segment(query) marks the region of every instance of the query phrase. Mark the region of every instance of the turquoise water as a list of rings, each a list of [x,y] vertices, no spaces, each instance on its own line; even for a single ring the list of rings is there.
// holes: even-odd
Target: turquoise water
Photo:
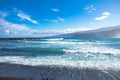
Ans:
[[[116,65],[116,67],[120,66],[119,61],[120,63],[120,39],[110,38],[104,39],[92,38],[74,39],[52,38],[53,39],[51,39],[46,39],[28,40],[14,40],[0,41],[0,62],[10,62],[26,64],[27,63],[36,65],[41,64],[52,64],[65,65],[65,64],[69,65],[73,65],[73,67],[76,63],[77,65],[82,63],[83,64],[87,63],[92,64],[92,63],[96,64],[101,63],[101,66],[103,62],[106,62],[111,64],[111,62],[114,63],[112,62],[116,63],[111,65]],[[117,66],[116,64],[117,62]],[[105,66],[104,64],[103,66]]]

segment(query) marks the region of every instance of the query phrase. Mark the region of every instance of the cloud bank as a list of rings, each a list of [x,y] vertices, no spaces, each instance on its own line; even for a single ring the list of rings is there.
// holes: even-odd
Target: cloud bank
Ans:
[[[29,34],[31,30],[30,28],[29,28],[25,25],[18,24],[12,23],[3,19],[0,19],[0,24],[1,22],[0,27],[0,33],[13,34],[27,34],[25,33]]]

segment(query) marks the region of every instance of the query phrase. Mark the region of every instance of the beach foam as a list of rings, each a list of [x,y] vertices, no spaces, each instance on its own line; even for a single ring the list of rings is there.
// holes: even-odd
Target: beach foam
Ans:
[[[5,57],[0,57],[0,63],[4,62],[8,62],[16,64],[31,65],[31,66],[46,65],[56,65],[63,66],[74,67],[83,68],[87,68],[102,69],[120,69],[120,61],[114,61],[113,59],[112,63],[110,60],[102,61],[92,61],[88,60],[90,61],[81,60],[75,61],[67,60],[63,60],[59,58],[54,59],[49,57],[44,58],[38,57],[33,58],[19,57],[15,56],[17,57],[13,56],[15,57],[7,56]]]

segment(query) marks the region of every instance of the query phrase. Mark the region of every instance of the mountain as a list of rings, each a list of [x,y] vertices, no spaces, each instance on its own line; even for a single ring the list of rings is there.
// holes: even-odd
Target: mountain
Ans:
[[[72,33],[64,34],[53,36],[53,37],[57,38],[55,37],[60,38],[58,37],[67,38],[120,38],[120,25],[118,26],[110,27],[97,29],[93,30],[85,31],[80,31]]]

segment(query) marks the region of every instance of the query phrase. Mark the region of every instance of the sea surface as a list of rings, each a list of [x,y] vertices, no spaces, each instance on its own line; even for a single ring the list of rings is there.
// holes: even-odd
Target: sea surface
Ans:
[[[49,38],[47,39],[42,39],[26,40],[28,39],[20,40],[4,40],[0,41],[0,62],[8,62],[16,64],[33,65],[53,65],[78,67],[98,68],[105,69],[111,68],[116,69],[120,69],[120,39],[114,38],[86,38],[72,39],[54,38]]]

